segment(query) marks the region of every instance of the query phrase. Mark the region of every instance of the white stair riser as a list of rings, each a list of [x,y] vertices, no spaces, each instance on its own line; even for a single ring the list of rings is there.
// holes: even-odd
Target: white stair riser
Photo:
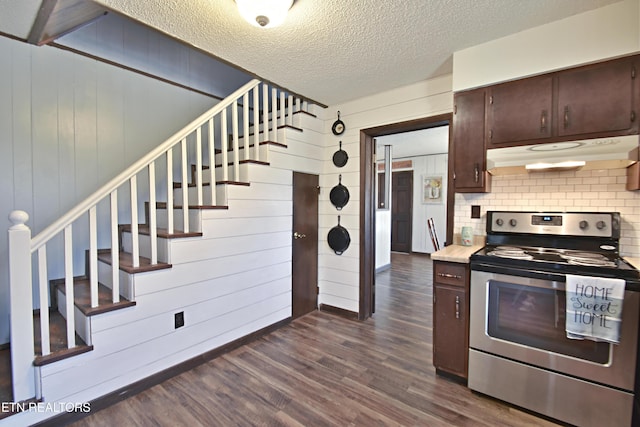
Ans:
[[[203,197],[202,205],[208,206],[211,205],[218,205],[216,206],[226,205],[227,198],[226,197],[226,185],[216,185],[216,201],[213,203],[209,186],[203,186]],[[188,187],[188,198],[190,207],[198,205],[197,187]],[[181,206],[182,204],[182,188],[176,188],[173,193],[174,195],[174,204]],[[182,229],[182,221],[180,224],[179,229]],[[230,176],[230,180],[233,180],[233,176]],[[193,229],[190,231],[199,231]]]
[[[194,209],[189,209],[189,226],[190,230],[183,230],[183,209],[174,209],[174,218],[173,222],[175,230],[197,232],[201,232],[201,211]],[[168,217],[167,210],[158,208],[157,211],[157,227],[160,228],[168,229]]]
[[[244,182],[249,182],[248,164],[241,164],[239,168],[240,172],[240,177],[239,181]],[[204,169],[202,173],[203,184],[209,184],[211,181],[211,173],[210,169]],[[215,171],[216,173],[216,182],[222,181],[224,180],[222,167],[217,167]],[[232,166],[230,166],[228,171],[229,175],[229,180],[234,180],[234,171]],[[208,191],[208,189],[203,189],[203,191]]]
[[[125,298],[130,301],[135,301],[134,280],[134,276],[124,271],[119,270],[119,293]],[[113,289],[112,282],[112,266],[103,262],[98,259],[98,282],[111,289]]]
[[[167,263],[171,263],[169,249],[169,241],[165,238],[159,237],[157,240],[157,256],[159,262]],[[139,255],[151,259],[151,239],[149,235],[143,234],[139,234]],[[132,246],[132,236],[131,232],[126,231],[122,233],[122,239],[121,243],[125,252],[133,253]]]
[[[87,345],[91,345],[91,329],[90,322],[89,318],[84,315],[78,308],[74,306],[74,316],[75,330],[78,336],[80,336]],[[62,316],[66,319],[66,299],[65,295],[61,290],[56,288],[58,305],[58,310]]]

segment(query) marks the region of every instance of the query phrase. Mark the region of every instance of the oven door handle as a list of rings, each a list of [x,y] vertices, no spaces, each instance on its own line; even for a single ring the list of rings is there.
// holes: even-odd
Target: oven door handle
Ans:
[[[533,271],[529,270],[495,266],[483,264],[471,264],[471,271],[472,277],[474,271],[491,273],[491,279],[494,280],[522,285],[554,290],[561,291],[566,291],[566,277],[564,274],[556,273]]]

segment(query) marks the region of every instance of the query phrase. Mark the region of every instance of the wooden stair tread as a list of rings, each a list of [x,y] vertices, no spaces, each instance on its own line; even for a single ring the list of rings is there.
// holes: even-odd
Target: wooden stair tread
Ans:
[[[76,277],[74,280],[74,305],[86,316],[91,316],[116,310],[137,305],[134,301],[130,301],[120,295],[120,300],[117,304],[112,302],[112,290],[109,288],[99,283],[98,286],[98,307],[91,307],[90,279],[84,277]],[[56,288],[60,290],[63,294],[66,294],[64,279],[58,279],[53,281]]]
[[[42,357],[42,347],[40,329],[40,315],[39,311],[34,314],[35,353],[34,366],[40,366],[51,363],[93,350],[93,346],[88,346],[76,333],[76,346],[71,348],[67,348],[66,329],[66,320],[57,310],[49,310],[50,334],[50,347],[51,353]]]
[[[139,256],[139,267],[133,267],[133,258],[131,253],[120,251],[119,254],[119,269],[131,274],[154,271],[171,268],[172,264],[162,263],[160,262],[154,265],[151,264],[151,260],[145,257]],[[112,265],[111,249],[103,249],[98,251],[98,260],[110,265]]]
[[[181,230],[176,230],[174,229],[173,233],[169,233],[168,229],[164,228],[156,228],[156,232],[158,237],[169,239],[183,238],[194,237],[200,237],[204,234],[200,232],[185,232]],[[142,235],[150,235],[150,227],[146,224],[138,224],[138,233]],[[122,232],[131,232],[131,228],[132,228],[130,224],[120,225]],[[165,206],[166,209],[166,203]]]
[[[216,185],[222,185],[226,184],[229,185],[250,186],[249,182],[238,181],[228,180],[223,180],[219,181],[216,181]],[[173,184],[173,188],[176,189],[182,188],[182,183],[178,182],[174,182]],[[197,187],[195,183],[188,183],[188,187],[193,188]],[[203,183],[203,187],[206,186],[210,186],[210,183]]]
[[[189,205],[187,208],[197,210],[228,210],[228,205]],[[167,209],[167,205],[166,202],[156,202],[156,209]],[[182,205],[175,205],[174,203],[173,209],[182,209]]]

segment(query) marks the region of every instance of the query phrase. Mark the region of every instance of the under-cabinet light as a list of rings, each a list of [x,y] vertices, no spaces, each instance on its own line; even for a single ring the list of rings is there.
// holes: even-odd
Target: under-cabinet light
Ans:
[[[563,161],[565,162],[551,163],[541,163],[527,164],[525,167],[527,171],[533,171],[531,172],[539,171],[562,170],[572,170],[580,168],[586,165],[586,161]]]

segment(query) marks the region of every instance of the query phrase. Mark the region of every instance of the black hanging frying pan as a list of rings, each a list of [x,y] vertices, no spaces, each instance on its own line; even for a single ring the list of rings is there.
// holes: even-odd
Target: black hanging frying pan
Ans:
[[[340,225],[340,216],[338,216],[338,225],[333,227],[328,234],[328,243],[331,248],[337,255],[341,255],[349,247],[350,241],[350,236],[348,232],[345,228]]]
[[[331,203],[335,206],[337,210],[341,210],[348,202],[350,197],[349,191],[348,191],[347,187],[341,184],[341,175],[339,175],[339,184],[333,187],[330,193],[330,197]]]
[[[339,144],[339,150],[334,153],[333,158],[333,162],[336,167],[341,167],[345,166],[348,160],[348,155],[346,151],[342,150],[342,141],[340,141]]]

